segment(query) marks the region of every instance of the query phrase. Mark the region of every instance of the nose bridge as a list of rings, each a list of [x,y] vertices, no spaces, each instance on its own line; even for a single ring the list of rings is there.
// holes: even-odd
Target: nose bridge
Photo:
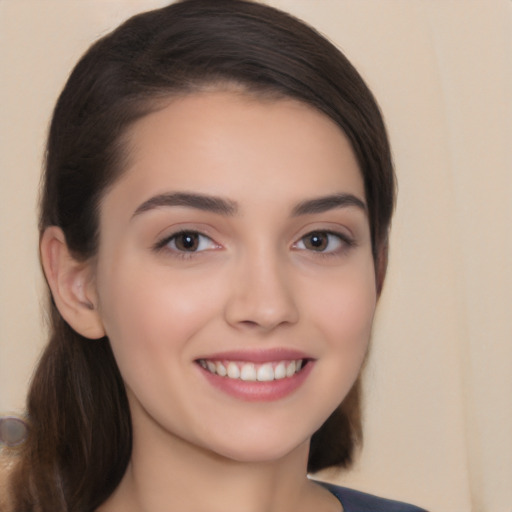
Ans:
[[[298,313],[288,261],[284,254],[280,253],[279,249],[266,242],[245,251],[238,257],[231,294],[226,305],[226,318],[231,325],[258,327],[264,330],[270,330],[282,324],[291,324],[296,322],[298,318]]]

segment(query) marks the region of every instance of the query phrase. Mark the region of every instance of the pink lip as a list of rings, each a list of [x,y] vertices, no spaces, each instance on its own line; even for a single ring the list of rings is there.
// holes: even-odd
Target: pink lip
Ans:
[[[306,359],[314,359],[309,355],[308,355],[303,352],[292,349],[280,348],[272,348],[274,349],[254,350],[244,350],[226,351],[199,357],[197,360],[202,359],[214,361],[224,360],[250,362],[255,363],[263,363],[276,361]]]
[[[228,395],[240,400],[257,402],[270,402],[282,399],[290,395],[294,392],[306,381],[314,366],[315,362],[311,359],[307,359],[302,370],[291,377],[266,382],[252,381],[245,381],[223,377],[212,373],[202,367],[198,363],[197,367],[205,379],[215,388]],[[228,358],[226,359],[247,361],[246,354],[241,358]],[[267,358],[262,361],[256,361],[252,360],[251,362],[264,362],[269,360]],[[225,354],[215,356],[225,358]],[[301,359],[293,357],[289,359]],[[239,356],[241,354],[231,354]]]

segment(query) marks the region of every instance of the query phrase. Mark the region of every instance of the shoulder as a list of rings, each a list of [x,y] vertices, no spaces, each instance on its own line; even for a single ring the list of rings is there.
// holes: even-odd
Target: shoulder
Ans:
[[[338,498],[343,506],[344,512],[426,512],[425,510],[416,506],[393,500],[382,498],[369,494],[339,486],[322,482],[318,482]]]

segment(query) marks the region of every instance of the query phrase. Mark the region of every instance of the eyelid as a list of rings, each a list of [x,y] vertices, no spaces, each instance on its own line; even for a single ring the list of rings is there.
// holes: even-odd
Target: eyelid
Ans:
[[[164,236],[153,245],[153,250],[157,252],[164,250],[166,250],[177,255],[191,255],[199,253],[212,249],[216,249],[221,247],[212,237],[196,229],[181,228]],[[186,251],[176,248],[169,247],[170,243],[182,234],[190,234],[197,235],[203,239],[208,239],[214,247],[204,248],[200,250],[190,251]]]
[[[310,252],[314,254],[326,256],[335,255],[342,253],[356,245],[355,239],[350,235],[340,230],[326,229],[318,228],[320,229],[312,229],[301,235],[299,239],[292,245],[293,249]],[[310,249],[304,246],[299,248],[299,244],[304,245],[304,239],[314,234],[321,234],[326,235],[329,237],[337,237],[338,243],[336,247],[332,249],[315,251],[314,249]]]

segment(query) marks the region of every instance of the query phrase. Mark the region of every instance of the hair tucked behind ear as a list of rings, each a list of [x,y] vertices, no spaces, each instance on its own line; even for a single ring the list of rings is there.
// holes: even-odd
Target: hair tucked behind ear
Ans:
[[[122,172],[127,152],[124,134],[135,121],[161,105],[164,99],[208,88],[235,87],[256,95],[296,98],[329,116],[349,138],[363,176],[376,269],[379,290],[384,273],[387,235],[394,203],[394,176],[386,131],[376,102],[356,70],[338,50],[315,31],[290,16],[268,6],[241,0],[185,0],[155,11],[137,15],[94,44],[76,65],[55,107],[47,143],[46,164],[41,196],[40,233],[50,226],[60,226],[72,255],[84,261],[95,256],[98,242],[98,213],[102,197]],[[50,299],[50,339],[34,375],[26,404],[30,430],[27,442],[20,448],[20,459],[12,484],[16,512],[91,512],[115,490],[126,469],[131,454],[131,429],[129,408],[123,383],[107,339],[89,340],[77,334],[65,322]],[[348,465],[356,442],[361,438],[358,382],[342,405],[313,437],[308,469],[317,470],[335,464]]]

